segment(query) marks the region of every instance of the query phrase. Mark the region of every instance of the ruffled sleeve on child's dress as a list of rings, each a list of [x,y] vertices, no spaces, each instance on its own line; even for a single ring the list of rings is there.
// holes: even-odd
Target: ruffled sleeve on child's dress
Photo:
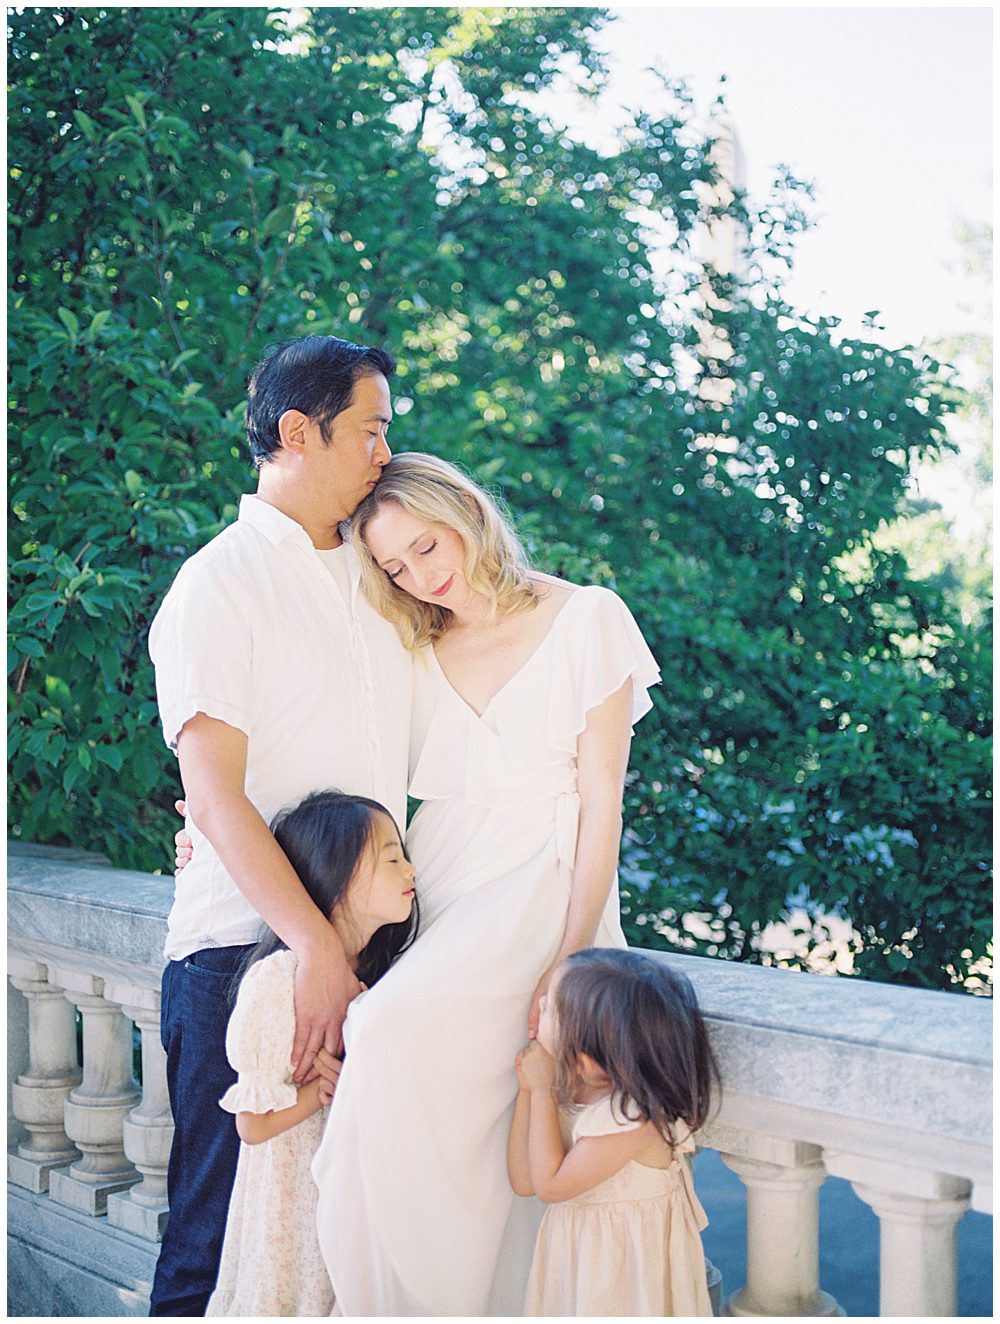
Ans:
[[[220,1107],[231,1113],[247,1112],[259,1114],[286,1109],[297,1102],[297,1090],[291,1079],[291,1052],[294,1040],[294,985],[295,957],[291,951],[282,950],[254,964],[241,981],[236,1004],[227,1028],[226,1049],[229,1062],[239,1074],[238,1082],[230,1087],[220,1101]]]
[[[630,1115],[637,1110],[619,1095],[607,1095],[601,1099],[580,1109],[573,1117],[572,1128],[572,1138],[574,1143],[583,1138],[616,1134],[637,1129],[644,1124],[642,1117]]]

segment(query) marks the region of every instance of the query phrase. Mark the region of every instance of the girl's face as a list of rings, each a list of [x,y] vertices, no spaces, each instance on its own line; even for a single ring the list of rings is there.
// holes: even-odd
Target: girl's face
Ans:
[[[397,587],[421,601],[453,610],[467,598],[469,593],[464,577],[465,551],[463,540],[456,530],[411,514],[393,501],[385,504],[365,527],[364,538],[375,561]]]
[[[558,1021],[555,1008],[555,997],[557,986],[563,975],[564,966],[560,965],[553,974],[546,992],[541,998],[539,1006],[539,1021],[537,1038],[542,1047],[552,1056],[556,1056],[558,1037]]]
[[[382,925],[400,923],[409,918],[413,906],[415,870],[407,858],[394,822],[387,815],[377,814],[371,847],[364,854],[347,893],[346,904],[354,922],[367,938]]]

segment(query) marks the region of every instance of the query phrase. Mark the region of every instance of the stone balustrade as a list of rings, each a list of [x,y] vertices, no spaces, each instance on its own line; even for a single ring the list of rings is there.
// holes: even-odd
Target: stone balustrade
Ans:
[[[956,1312],[955,1228],[968,1207],[991,1213],[991,1008],[986,1000],[670,955],[660,957],[692,978],[708,1020],[725,1083],[720,1106],[701,1138],[745,1184],[747,1199],[745,1285],[726,1284],[725,1315],[824,1317],[843,1313],[820,1283],[818,1196],[827,1175],[845,1178],[880,1220],[880,1314],[892,1316],[949,1316]],[[157,1245],[167,1218],[166,1169],[172,1130],[158,1030],[160,960],[173,880],[112,869],[99,856],[14,844],[9,861],[8,1105],[14,1142],[8,1154],[10,1313],[25,1315],[145,1314]],[[141,1088],[133,1078],[133,1024],[141,1036]],[[75,1008],[82,1019],[82,1071],[78,1063]]]

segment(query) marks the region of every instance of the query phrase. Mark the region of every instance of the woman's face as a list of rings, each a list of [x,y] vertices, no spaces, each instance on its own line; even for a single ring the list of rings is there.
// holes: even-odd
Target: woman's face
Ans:
[[[464,576],[465,550],[462,538],[455,529],[411,515],[395,502],[386,503],[366,525],[363,536],[376,563],[396,586],[418,600],[453,610],[465,600],[469,593]]]
[[[415,870],[407,858],[394,822],[385,814],[377,814],[371,847],[363,857],[347,894],[347,905],[353,920],[364,933],[369,935],[382,925],[400,923],[409,918],[413,906]]]

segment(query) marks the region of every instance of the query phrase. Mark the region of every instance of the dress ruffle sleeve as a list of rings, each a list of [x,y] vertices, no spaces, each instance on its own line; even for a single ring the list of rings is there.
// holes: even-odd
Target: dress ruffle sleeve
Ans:
[[[599,586],[578,589],[579,603],[572,601],[562,610],[573,612],[554,639],[561,656],[555,662],[554,675],[565,676],[565,683],[553,686],[547,716],[547,740],[567,752],[575,752],[577,739],[587,725],[587,715],[631,678],[633,687],[631,721],[634,726],[653,706],[648,690],[661,680],[660,670],[628,607],[615,593]]]
[[[629,1101],[618,1095],[609,1095],[593,1103],[585,1106],[573,1116],[572,1135],[574,1143],[583,1138],[616,1134],[637,1129],[644,1124],[641,1117],[632,1117],[631,1113],[635,1111],[634,1105],[630,1106]]]
[[[297,1102],[297,1090],[291,1079],[291,1055],[294,1039],[294,988],[295,956],[289,951],[280,951],[253,965],[242,980],[227,1030],[226,1051],[229,1062],[239,1074],[238,1081],[228,1089],[220,1101],[220,1107],[231,1113],[247,1112],[259,1114],[286,1109]]]

